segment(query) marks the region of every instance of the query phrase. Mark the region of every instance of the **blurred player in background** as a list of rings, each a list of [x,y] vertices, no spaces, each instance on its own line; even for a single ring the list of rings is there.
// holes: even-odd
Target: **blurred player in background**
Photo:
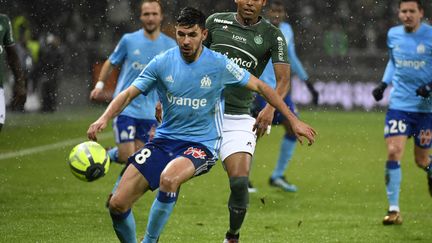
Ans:
[[[185,7],[177,18],[176,37],[179,47],[171,49],[153,59],[130,87],[120,93],[110,104],[102,116],[89,127],[88,138],[96,140],[96,134],[106,127],[110,119],[114,117],[132,100],[142,93],[146,94],[156,88],[163,106],[163,121],[156,131],[155,138],[142,149],[129,158],[132,166],[128,166],[117,189],[111,199],[109,206],[114,228],[121,242],[135,242],[135,223],[130,208],[146,191],[160,189],[150,211],[147,227],[143,242],[148,243],[157,241],[175,205],[181,184],[194,177],[208,172],[215,162],[221,144],[222,134],[223,99],[221,96],[225,86],[241,86],[260,93],[287,116],[292,115],[282,99],[273,89],[231,61],[225,56],[205,48],[202,44],[208,33],[205,27],[205,17],[203,13],[193,8]],[[315,130],[294,117],[292,124],[298,138],[306,137],[310,144],[314,142]]]
[[[286,22],[284,22],[286,15],[285,6],[281,0],[272,0],[268,12],[268,17],[272,24],[279,28],[285,37],[287,43],[288,55],[292,70],[292,73],[297,75],[307,86],[312,96],[312,103],[317,106],[318,103],[318,94],[313,85],[309,80],[309,77],[296,54],[295,49],[294,35],[291,26]],[[278,112],[276,112],[273,121],[273,125],[282,124],[285,129],[285,136],[283,137],[280,149],[278,161],[269,180],[270,185],[281,188],[285,191],[292,192],[296,192],[297,188],[294,184],[290,184],[285,178],[284,174],[293,155],[296,144],[296,138],[292,133],[289,122]],[[262,80],[274,88],[276,87],[275,73],[271,62],[269,62],[260,78]],[[260,96],[258,94],[255,101],[256,109],[252,112],[256,114],[264,108],[266,104],[265,100]],[[291,111],[297,115],[297,110],[295,104],[292,102],[290,94],[287,94],[284,100],[286,104],[290,107]]]
[[[387,150],[386,174],[385,172],[387,196],[389,204],[388,214],[384,217],[383,225],[402,224],[399,205],[399,196],[401,180],[401,173],[400,162],[403,156],[408,136],[414,138],[414,155],[416,164],[427,172],[429,191],[432,197],[432,165],[429,154],[432,138],[432,70],[431,66],[432,60],[432,26],[421,22],[424,14],[423,6],[420,0],[400,0],[399,5],[399,19],[403,24],[390,29],[388,33],[387,45],[389,49],[389,59],[382,82],[372,93],[377,102],[382,99],[385,88],[392,82],[393,87],[390,94],[390,104],[386,115],[384,132]]]
[[[266,0],[235,0],[237,7],[237,12],[215,13],[207,19],[206,25],[209,31],[209,36],[206,41],[206,46],[229,57],[230,59],[256,76],[260,76],[270,58],[271,58],[276,78],[276,91],[281,97],[285,97],[289,87],[290,69],[288,62],[286,41],[281,31],[260,16],[262,8],[266,5]],[[231,191],[228,203],[230,227],[225,237],[225,242],[238,242],[240,229],[245,217],[249,201],[248,186],[251,163],[256,143],[256,139],[264,134],[272,121],[275,110],[272,106],[266,105],[258,115],[256,121],[251,115],[251,108],[254,97],[253,92],[241,87],[229,87],[224,91],[225,107],[223,134],[223,138],[220,155],[229,178],[229,182]],[[291,123],[296,118],[292,111],[287,119]]]
[[[26,89],[25,76],[18,57],[12,32],[11,22],[7,15],[0,14],[0,58],[2,63],[6,52],[6,54],[8,63],[11,69],[15,79],[14,81],[13,94],[11,106],[14,110],[19,110],[23,111],[26,100]],[[6,79],[5,74],[6,73],[5,68],[1,62],[0,67],[0,132],[5,121],[6,115],[5,99],[3,87],[3,83]]]
[[[121,66],[121,71],[114,94],[114,97],[131,85],[133,81],[141,72],[153,57],[177,45],[174,40],[161,32],[160,28],[163,16],[162,7],[161,3],[157,0],[144,0],[141,5],[141,12],[140,19],[142,24],[142,28],[136,32],[125,34],[121,39],[113,52],[103,65],[99,76],[99,80],[90,95],[90,99],[96,99],[102,92],[104,84],[115,66]],[[143,146],[149,139],[157,125],[155,114],[155,109],[158,99],[156,92],[148,92],[147,96],[141,95],[138,97],[115,118],[113,122],[113,128],[117,147],[108,151],[111,160],[121,163],[126,163],[129,156]]]

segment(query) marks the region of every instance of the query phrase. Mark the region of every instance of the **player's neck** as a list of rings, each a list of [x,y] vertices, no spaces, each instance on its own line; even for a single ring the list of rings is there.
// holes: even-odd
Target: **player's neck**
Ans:
[[[153,40],[157,39],[159,37],[160,33],[160,29],[159,28],[153,31],[154,32],[149,32],[144,29],[144,34],[148,39]]]
[[[250,26],[256,24],[259,20],[260,19],[259,16],[253,19],[245,19],[238,13],[236,13],[236,20],[242,25],[246,26]]]
[[[191,63],[194,62],[199,59],[199,58],[202,53],[203,49],[203,45],[200,45],[199,49],[196,52],[194,56],[190,56],[190,57],[183,56],[183,58],[187,63]]]
[[[409,28],[405,27],[404,28],[407,33],[414,33],[420,28],[421,24],[418,25],[413,28]]]

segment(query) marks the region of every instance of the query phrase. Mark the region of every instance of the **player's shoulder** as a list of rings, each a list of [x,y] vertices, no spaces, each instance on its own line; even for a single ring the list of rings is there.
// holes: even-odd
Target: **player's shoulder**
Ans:
[[[428,36],[429,34],[429,36],[432,35],[432,26],[430,24],[426,23],[423,23],[421,24]]]
[[[258,27],[258,31],[261,32],[266,33],[266,35],[270,34],[275,35],[277,35],[281,33],[281,29],[275,26],[267,19],[263,17],[262,17],[257,27]]]
[[[216,61],[216,62],[220,61],[224,61],[228,58],[227,57],[219,52],[215,51],[212,50],[204,46],[203,48],[204,52],[206,55],[207,59],[211,59],[212,61]]]
[[[207,18],[207,23],[212,24],[210,23],[223,24],[233,24],[235,13],[233,12],[218,12],[220,13],[215,13],[211,15]]]
[[[175,46],[155,56],[154,59],[159,60],[171,60],[176,57],[179,52],[179,50],[178,46]]]
[[[10,18],[5,14],[0,13],[0,21],[5,22],[11,21],[10,20]]]
[[[402,25],[399,25],[391,27],[388,31],[388,36],[392,36],[404,34],[405,30],[404,31],[404,26]]]

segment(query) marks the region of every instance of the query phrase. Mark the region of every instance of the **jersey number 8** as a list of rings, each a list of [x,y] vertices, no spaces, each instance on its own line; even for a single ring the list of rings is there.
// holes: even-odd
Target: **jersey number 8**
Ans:
[[[151,151],[147,148],[145,148],[140,151],[140,152],[136,154],[134,158],[135,158],[136,163],[141,164],[143,164],[147,161],[145,160],[151,156]]]

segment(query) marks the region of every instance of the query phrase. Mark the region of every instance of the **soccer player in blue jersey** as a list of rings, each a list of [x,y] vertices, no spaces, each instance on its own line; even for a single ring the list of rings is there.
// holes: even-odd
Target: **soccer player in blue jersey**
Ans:
[[[132,165],[127,168],[110,202],[109,206],[114,228],[119,239],[123,242],[135,242],[135,222],[130,208],[144,192],[159,188],[159,192],[150,210],[147,228],[143,242],[156,242],[174,207],[180,185],[193,177],[206,173],[215,163],[220,146],[222,134],[223,100],[222,93],[225,87],[231,85],[244,86],[263,95],[268,101],[285,115],[293,118],[291,125],[298,138],[306,137],[310,144],[314,143],[315,131],[311,127],[296,118],[273,89],[231,61],[225,56],[208,49],[201,44],[209,32],[205,28],[205,17],[203,13],[193,8],[187,7],[181,11],[176,23],[176,38],[179,47],[171,49],[153,59],[129,88],[121,92],[110,104],[101,117],[90,126],[87,132],[89,139],[96,140],[96,134],[105,128],[110,119],[114,117],[135,98],[141,94],[145,95],[155,89],[159,95],[163,110],[163,122],[157,130],[153,140],[129,158]]]
[[[114,94],[114,97],[130,86],[133,81],[150,61],[155,56],[171,48],[176,46],[175,40],[160,32],[162,17],[162,7],[159,1],[155,0],[144,0],[141,5],[141,12],[140,19],[142,24],[142,28],[132,33],[125,34],[121,39],[113,52],[103,65],[102,69],[99,76],[99,80],[90,95],[90,99],[96,99],[102,92],[104,84],[115,66],[121,66],[121,71]],[[142,95],[138,97],[115,118],[113,122],[113,129],[117,146],[108,151],[111,161],[115,161],[121,163],[126,163],[128,157],[144,145],[154,133],[157,123],[155,116],[155,107],[158,101],[157,92],[149,92],[146,96]],[[120,179],[122,171],[114,187],[113,192]]]
[[[90,95],[91,100],[97,98],[102,92],[104,84],[115,66],[121,66],[121,71],[113,97],[131,85],[133,81],[150,61],[155,56],[177,45],[174,40],[161,32],[160,28],[162,19],[162,6],[158,0],[143,0],[141,7],[140,19],[142,24],[142,28],[132,33],[128,33],[123,36],[117,45],[114,51],[104,63],[97,83]],[[111,159],[118,162],[125,163],[128,157],[144,145],[148,141],[150,132],[157,124],[155,117],[155,107],[158,100],[156,92],[151,92],[147,95],[138,97],[115,118],[113,124],[113,128],[118,149],[118,155],[116,147],[109,152]]]
[[[268,12],[268,17],[272,24],[279,28],[285,37],[287,43],[288,55],[292,71],[306,84],[312,96],[312,101],[314,105],[318,104],[318,94],[313,85],[309,80],[309,76],[304,69],[302,64],[296,54],[295,50],[294,35],[290,24],[284,21],[286,14],[285,6],[281,0],[275,0],[271,2]],[[275,112],[273,122],[274,125],[282,124],[285,129],[285,136],[283,137],[278,158],[277,163],[269,180],[270,185],[277,187],[289,192],[296,192],[297,188],[294,184],[290,184],[286,179],[284,175],[286,169],[292,157],[296,144],[296,138],[292,133],[289,123],[279,112]],[[262,80],[274,88],[276,87],[276,81],[274,69],[271,61],[269,61],[260,78]],[[255,115],[267,105],[265,99],[258,95],[255,101]],[[291,99],[291,95],[287,94],[284,100],[286,104],[290,107],[291,111],[297,115],[297,109]]]
[[[388,213],[383,220],[384,225],[402,224],[399,205],[399,196],[401,180],[401,170],[400,165],[408,137],[414,137],[414,156],[416,164],[427,172],[429,191],[432,197],[432,165],[429,154],[432,138],[432,100],[431,96],[432,86],[432,26],[421,22],[424,14],[423,6],[420,0],[400,0],[399,5],[399,19],[403,24],[389,29],[387,44],[389,51],[389,60],[381,84],[373,90],[372,94],[377,101],[382,99],[385,88],[391,83],[393,86],[391,90],[389,108],[386,115],[384,133],[387,150],[387,159],[385,168],[386,187],[389,206]]]

